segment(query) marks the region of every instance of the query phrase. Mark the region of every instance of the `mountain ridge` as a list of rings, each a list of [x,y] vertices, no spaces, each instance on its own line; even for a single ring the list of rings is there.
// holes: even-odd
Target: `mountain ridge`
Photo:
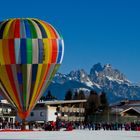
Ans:
[[[107,96],[109,100],[109,102],[112,102],[117,101],[123,99],[139,99],[140,97],[140,86],[136,85],[127,79],[127,77],[121,72],[117,69],[115,69],[109,64],[105,64],[103,67],[101,63],[97,63],[92,66],[89,73],[87,73],[84,69],[74,70],[71,71],[67,74],[57,73],[54,78],[47,91],[46,92],[49,90],[51,90],[54,95],[58,97],[58,99],[63,99],[67,90],[71,89],[73,91],[77,90],[82,89],[85,91],[85,94],[89,94],[89,91],[92,90],[96,90],[98,93],[103,91],[107,93]]]

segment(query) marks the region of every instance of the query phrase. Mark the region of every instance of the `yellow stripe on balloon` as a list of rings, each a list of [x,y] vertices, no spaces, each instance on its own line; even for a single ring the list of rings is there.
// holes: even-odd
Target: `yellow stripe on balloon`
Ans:
[[[43,39],[44,49],[45,59],[43,63],[48,64],[52,63],[51,62],[52,54],[52,43],[50,39]]]
[[[8,76],[6,73],[7,73],[6,68],[5,66],[0,66],[1,67],[0,70],[0,78],[2,82],[5,86],[10,96],[15,103],[19,110],[21,110],[21,108],[20,108],[16,98],[15,99],[15,95],[12,89]],[[3,77],[3,75],[4,75],[4,76]],[[12,80],[12,82],[13,82],[13,81]]]
[[[2,65],[6,64],[4,63],[3,52],[3,48],[2,50],[3,46],[2,48],[3,44],[2,46],[2,40],[0,40],[0,64]]]
[[[42,22],[46,27],[49,31],[51,35],[51,39],[56,39],[57,38],[57,34],[54,33],[53,28],[50,27],[46,22],[42,21]]]
[[[40,93],[43,86],[48,75],[47,75],[50,67],[51,66],[47,64],[43,64],[41,75],[40,79],[40,83],[37,90],[34,100],[35,102],[33,102],[35,106],[36,103],[34,103],[38,101],[37,99],[36,101],[37,98],[41,96]],[[32,110],[33,106],[33,105],[29,107],[29,110]]]
[[[30,106],[32,106],[34,104],[35,100],[36,93],[39,85],[40,83],[40,78],[43,64],[42,66],[42,64],[38,64],[38,67],[36,80],[33,92],[32,97],[30,102]]]
[[[7,99],[9,102],[13,104],[14,107],[16,105],[14,103],[9,96],[7,94],[5,90],[1,84],[0,82],[0,89],[1,89],[3,93],[1,94],[5,94],[4,95]]]
[[[4,57],[4,64],[10,64],[9,48],[8,41],[7,39],[3,39],[2,42],[3,53],[2,51],[3,55],[4,53],[3,57],[4,55],[3,59]]]
[[[5,29],[4,27],[3,38],[5,39],[9,39],[9,29],[11,25],[14,20],[10,20],[9,22],[8,20],[8,24],[7,22]]]
[[[37,97],[40,92],[40,90],[41,90],[46,78],[48,70],[48,64],[41,64],[43,65],[42,68],[40,79],[40,83],[37,90],[36,95],[36,97]],[[35,99],[36,99],[36,98],[35,98]]]

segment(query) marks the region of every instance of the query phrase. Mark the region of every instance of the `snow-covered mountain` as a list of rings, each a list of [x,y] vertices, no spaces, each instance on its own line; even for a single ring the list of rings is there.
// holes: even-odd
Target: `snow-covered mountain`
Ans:
[[[139,99],[140,97],[140,86],[135,85],[130,81],[127,79],[125,75],[118,70],[113,68],[110,64],[107,64],[103,66],[99,63],[97,63],[90,69],[90,73],[89,74],[82,69],[80,70],[75,71],[71,71],[69,74],[65,74],[57,73],[54,78],[51,84],[48,89],[49,90],[51,90],[54,95],[60,99],[63,99],[67,90],[71,89],[72,91],[81,89],[85,91],[85,94],[88,94],[90,90],[96,90],[99,94],[101,91],[105,91],[106,92],[110,102],[112,102],[123,99]]]

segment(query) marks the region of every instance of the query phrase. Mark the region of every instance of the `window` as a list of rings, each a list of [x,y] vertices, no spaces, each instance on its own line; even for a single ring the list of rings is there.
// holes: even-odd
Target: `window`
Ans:
[[[2,112],[3,110],[3,113],[8,113],[8,109],[7,108],[3,108]]]
[[[34,112],[31,112],[30,116],[33,117],[34,116]]]
[[[40,112],[40,116],[44,116],[44,112]]]

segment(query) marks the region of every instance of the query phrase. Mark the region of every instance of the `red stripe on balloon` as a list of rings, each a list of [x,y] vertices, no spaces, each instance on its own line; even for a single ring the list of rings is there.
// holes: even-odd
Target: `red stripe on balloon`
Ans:
[[[15,24],[15,28],[14,37],[16,38],[20,38],[20,21],[21,20],[17,19]]]
[[[11,64],[15,64],[16,63],[15,58],[15,54],[14,43],[14,39],[9,39],[8,43],[9,47],[9,52],[10,60]]]
[[[9,39],[13,39],[14,37],[15,25],[15,20],[13,21],[12,22],[9,29],[9,34],[8,35]]]
[[[56,39],[54,39],[56,40],[52,39],[52,56],[51,63],[56,63],[57,53],[58,53],[57,50],[57,44]]]
[[[12,96],[16,96],[15,97],[20,109],[21,109],[21,106],[19,101],[18,96],[15,85],[13,76],[12,72],[11,67],[10,65],[5,65],[6,69],[9,79],[9,80],[11,84],[12,90],[13,88],[14,95]]]

